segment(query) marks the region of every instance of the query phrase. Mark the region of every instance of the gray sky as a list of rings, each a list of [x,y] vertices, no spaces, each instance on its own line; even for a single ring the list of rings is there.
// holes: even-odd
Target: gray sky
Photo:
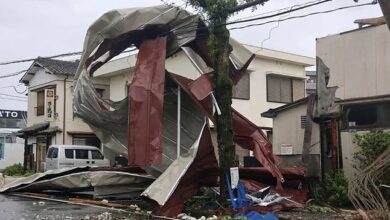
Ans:
[[[161,4],[161,0],[63,0],[59,1],[49,0],[1,0],[0,5],[0,62],[42,56],[47,56],[70,52],[81,51],[86,30],[99,16],[111,9],[149,6]],[[267,48],[315,57],[315,39],[357,28],[353,21],[358,18],[377,17],[382,15],[379,5],[356,8],[343,10],[331,13],[290,20],[276,23],[231,31],[231,35],[242,43],[250,44]],[[11,86],[17,86],[16,91],[23,92],[26,88],[18,83],[21,75],[13,77],[0,78],[0,109],[6,109],[27,110],[27,105],[26,98],[20,98],[1,95],[2,94],[25,97],[25,95],[16,93]],[[234,16],[230,20],[251,16],[312,1],[310,0],[270,0],[265,5],[252,12],[252,10],[246,10]],[[312,12],[326,10],[343,6],[357,4],[352,0],[333,0],[333,1],[308,9],[292,13],[284,17],[306,14]],[[32,62],[28,63],[0,66],[0,76],[28,68]],[[183,1],[177,0],[169,0],[177,5],[183,5]],[[359,0],[359,4],[371,2],[373,0]],[[261,20],[253,23],[263,22],[267,20]],[[75,59],[74,56],[66,59]]]

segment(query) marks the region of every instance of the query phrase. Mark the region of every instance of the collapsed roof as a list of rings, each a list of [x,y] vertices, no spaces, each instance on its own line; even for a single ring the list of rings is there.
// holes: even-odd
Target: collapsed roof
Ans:
[[[88,124],[103,143],[115,152],[128,155],[130,166],[139,166],[157,178],[142,194],[154,203],[160,214],[173,215],[182,210],[184,201],[196,192],[201,185],[216,185],[218,174],[218,165],[211,139],[208,119],[214,120],[215,109],[219,106],[213,99],[213,84],[209,74],[213,72],[207,44],[208,31],[205,24],[199,17],[177,7],[163,5],[152,7],[114,10],[106,13],[91,25],[87,32],[82,55],[75,79],[74,102],[74,113]],[[97,69],[132,45],[139,49],[138,57],[128,95],[124,100],[117,102],[100,98],[93,86],[91,77]],[[261,129],[233,109],[233,120],[236,143],[244,148],[253,150],[255,156],[269,173],[277,180],[279,189],[284,181],[284,177],[278,167],[282,160],[272,153],[272,147]],[[199,77],[196,81],[165,71],[165,58],[182,49],[199,72]],[[237,83],[245,72],[254,55],[234,40],[230,39],[233,50],[230,56],[230,76],[233,82]]]

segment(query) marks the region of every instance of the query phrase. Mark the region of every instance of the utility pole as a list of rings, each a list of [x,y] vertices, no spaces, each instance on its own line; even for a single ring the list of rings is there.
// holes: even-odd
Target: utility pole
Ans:
[[[250,7],[265,3],[267,0],[256,0],[248,1],[244,4],[238,5],[237,0],[188,0],[188,3],[196,8],[201,10],[207,15],[210,20],[210,24],[209,29],[210,33],[208,43],[209,48],[214,70],[215,96],[221,111],[221,114],[216,116],[216,121],[218,148],[220,171],[220,200],[223,204],[227,201],[228,195],[226,180],[226,175],[229,175],[230,168],[238,165],[236,161],[234,137],[231,108],[232,100],[232,91],[233,83],[229,76],[229,55],[232,50],[232,48],[229,43],[229,39],[230,35],[226,25],[228,17],[235,13]]]

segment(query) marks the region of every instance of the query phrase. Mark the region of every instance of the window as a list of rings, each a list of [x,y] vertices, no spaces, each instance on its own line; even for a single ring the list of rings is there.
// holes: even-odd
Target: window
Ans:
[[[307,117],[308,116],[305,115],[301,116],[301,127],[303,130],[306,126],[307,121]]]
[[[52,158],[52,154],[53,148],[49,148],[47,155],[47,158]]]
[[[97,92],[100,98],[103,98],[103,94],[105,90],[104,89],[96,88],[96,92]]]
[[[100,148],[101,143],[99,139],[95,136],[86,136],[88,135],[83,136],[79,135],[81,136],[73,136],[72,144],[75,145],[83,145],[94,146]]]
[[[88,159],[88,150],[78,149],[74,150],[76,151],[76,159]]]
[[[250,98],[250,77],[249,73],[245,73],[240,80],[233,88],[232,98],[242,99],[249,100]]]
[[[45,99],[44,97],[45,93],[44,95],[44,90],[42,90],[37,92],[37,105],[36,110],[37,116],[45,115],[44,114],[44,103]]]
[[[92,157],[92,159],[104,159],[103,155],[97,150],[93,150],[91,151]]]
[[[290,78],[271,75],[267,75],[267,101],[274,102],[287,103],[291,103],[292,101],[292,83]]]
[[[356,104],[343,106],[343,123],[345,128],[377,128],[390,127],[390,101],[385,102],[375,103],[370,103]]]
[[[53,148],[52,155],[51,159],[52,158],[58,158],[58,148]]]
[[[69,159],[73,159],[74,157],[74,150],[72,149],[65,149],[65,158]]]
[[[278,75],[267,75],[267,101],[271,102],[286,103],[290,103],[294,101],[299,99],[304,98],[305,90],[305,83],[304,79],[294,78]]]

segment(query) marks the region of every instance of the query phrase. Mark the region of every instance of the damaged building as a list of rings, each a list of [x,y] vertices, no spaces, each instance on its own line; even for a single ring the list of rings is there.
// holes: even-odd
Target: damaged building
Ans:
[[[195,195],[201,186],[216,187],[219,183],[219,167],[211,130],[216,116],[222,113],[214,96],[213,67],[207,42],[208,30],[200,17],[177,7],[163,5],[154,7],[114,10],[106,13],[91,25],[87,32],[81,59],[74,77],[73,89],[73,116],[81,119],[88,125],[104,146],[116,154],[127,155],[128,159],[129,173],[116,173],[120,179],[125,178],[142,183],[133,192],[148,201],[159,215],[174,216],[182,211],[185,201]],[[259,116],[259,108],[275,107],[301,99],[305,94],[305,67],[312,65],[315,61],[311,58],[243,45],[230,38],[230,43],[233,50],[229,57],[229,76],[235,85],[234,94],[236,98],[232,111],[235,144],[247,152],[251,151],[260,166],[240,169],[240,177],[248,192],[255,192],[270,185],[273,191],[284,198],[275,205],[259,208],[259,210],[277,210],[302,207],[306,199],[308,188],[304,181],[305,169],[301,167],[281,167],[283,160],[272,152],[272,145],[263,130],[270,130],[273,121]],[[52,190],[67,190],[78,187],[71,184],[59,184],[61,179],[67,182],[77,175],[83,178],[76,184],[89,189],[93,187],[96,192],[107,191],[105,178],[112,172],[118,172],[118,168],[108,168],[102,171],[81,166],[80,168],[49,171],[3,187],[2,192],[22,191],[28,189],[33,191]],[[95,81],[109,82],[109,98],[101,96]],[[108,62],[125,51],[130,51],[131,56]],[[191,30],[182,31],[187,26],[198,27]]]
[[[356,21],[361,28],[317,39],[317,91],[314,105],[310,108],[310,97],[299,100],[291,104],[269,110],[263,113],[263,116],[273,118],[274,124],[273,149],[274,153],[281,156],[292,164],[303,164],[302,159],[304,150],[306,125],[310,124],[311,139],[309,143],[310,149],[309,174],[320,177],[330,170],[342,168],[348,178],[352,177],[354,172],[353,163],[353,153],[357,151],[358,147],[354,141],[355,134],[359,134],[373,130],[388,130],[390,126],[390,80],[389,76],[390,66],[390,34],[384,19],[360,19]],[[312,113],[312,122],[308,122],[311,116],[307,113]],[[332,108],[323,109],[324,105]]]

